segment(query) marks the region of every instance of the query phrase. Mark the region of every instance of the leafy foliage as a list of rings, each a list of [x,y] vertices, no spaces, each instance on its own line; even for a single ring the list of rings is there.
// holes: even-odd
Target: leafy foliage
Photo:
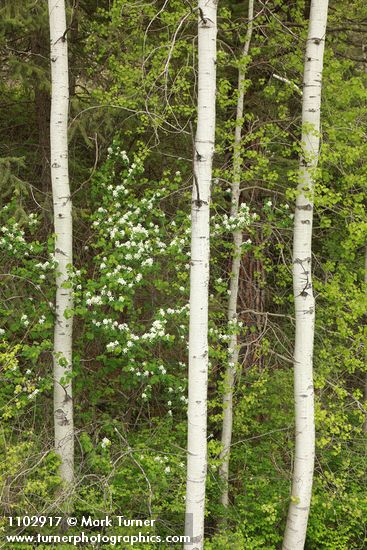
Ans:
[[[130,517],[156,517],[160,534],[182,533],[185,486],[187,356],[192,135],[190,126],[195,126],[196,81],[196,19],[187,2],[139,4],[125,0],[95,2],[87,0],[69,5],[71,85],[70,160],[74,210],[74,339],[73,360],[77,464],[74,509],[76,515],[123,514]],[[270,1],[258,7],[246,70],[240,214],[236,220],[229,218],[238,70],[246,26],[244,3],[220,3],[218,52],[217,139],[212,198],[210,309],[209,451],[206,529],[208,550],[280,548],[288,504],[293,453],[293,406],[292,395],[293,305],[291,271],[292,221],[300,143],[300,93],[309,2]],[[316,409],[317,455],[312,506],[306,545],[307,550],[363,548],[366,544],[365,438],[366,318],[365,246],[367,241],[366,200],[366,79],[361,38],[366,9],[361,1],[353,1],[346,20],[345,3],[337,1],[331,10],[324,76],[321,159],[316,176],[314,240],[314,284],[317,308],[314,360]],[[6,2],[0,37],[3,66],[1,120],[8,133],[1,138],[0,284],[1,288],[0,407],[1,420],[0,473],[3,515],[23,515],[27,509],[57,513],[60,482],[57,472],[58,460],[52,450],[52,346],[54,315],[54,273],[51,199],[43,128],[47,128],[48,54],[46,13],[39,5]],[[241,348],[235,396],[234,431],[230,470],[230,506],[225,511],[219,503],[223,375],[227,362],[227,341],[234,330],[239,334]],[[231,232],[235,226],[244,230],[239,301],[239,322],[228,326],[226,314],[230,274]],[[275,74],[285,77],[290,84],[273,78]]]

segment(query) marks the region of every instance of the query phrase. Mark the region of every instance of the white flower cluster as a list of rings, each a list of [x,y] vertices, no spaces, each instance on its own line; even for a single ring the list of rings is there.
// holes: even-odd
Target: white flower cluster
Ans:
[[[148,258],[144,260],[143,260],[141,264],[143,266],[152,266],[153,264],[153,258]]]
[[[11,226],[2,226],[0,230],[3,235],[0,239],[0,247],[4,247],[8,251],[16,253],[17,251],[21,251],[23,255],[28,256],[29,252],[33,250],[33,244],[27,244],[24,231],[20,227],[20,226],[17,222],[13,222]],[[25,246],[27,246],[27,250],[24,250]]]
[[[17,222],[14,222],[11,228],[5,227],[7,226],[2,226],[1,229],[2,233],[8,237],[18,242],[24,243],[26,242],[24,236],[25,234],[23,230],[22,230]]]
[[[40,390],[36,388],[35,390],[28,395],[28,399],[30,400],[32,399],[38,394]]]
[[[181,401],[187,405],[188,403],[188,398],[186,396],[182,395],[180,398]]]
[[[216,328],[210,327],[208,330],[209,335],[216,337],[215,338],[215,339],[220,340],[224,342],[228,342],[231,338],[231,334],[223,334],[220,330]]]
[[[160,365],[158,368],[163,376],[164,375],[165,375],[167,371],[166,370],[163,365]]]
[[[106,351],[113,352],[118,346],[122,346],[122,353],[126,354],[130,349],[134,347],[135,343],[141,341],[152,342],[158,339],[164,339],[169,340],[171,336],[166,331],[167,319],[157,319],[153,321],[149,330],[139,335],[132,333],[129,328],[128,325],[106,317],[102,321],[95,319],[91,321],[94,326],[104,329],[110,333],[111,331],[115,331],[115,334],[123,333],[123,339],[124,343],[118,341],[117,339],[108,343],[106,346]],[[168,308],[171,314],[186,312],[187,310],[187,304],[181,308],[176,309]],[[160,309],[160,314],[164,317],[165,311]],[[165,370],[162,365],[160,369],[164,375],[166,373],[161,370]]]
[[[95,305],[101,305],[103,302],[102,297],[99,295],[95,295],[93,296],[92,297],[90,292],[88,292],[85,294],[89,297],[86,299],[86,303],[88,306]]]
[[[177,236],[172,239],[169,246],[170,248],[177,247],[178,247],[180,252],[182,252],[182,248],[189,245],[189,240],[188,236],[191,231],[189,227],[188,230],[186,228],[185,233],[185,238]]]
[[[165,464],[166,463],[168,459],[167,457],[162,457],[158,455],[154,457],[154,461],[161,464]],[[164,472],[167,474],[169,474],[171,471],[170,465],[169,467],[168,465],[164,468]]]
[[[165,335],[165,326],[167,322],[166,320],[162,320],[158,319],[154,321],[153,321],[152,325],[149,331],[143,334],[141,337],[144,340],[153,340],[157,338],[158,337],[164,337]]]
[[[160,308],[159,313],[163,318],[167,315],[169,315],[178,316],[184,313],[185,315],[189,315],[189,312],[190,304],[188,303],[182,306],[175,309],[170,307],[166,309],[162,308]]]
[[[111,441],[106,437],[104,437],[101,442],[101,447],[104,449],[110,446],[111,445]]]
[[[107,351],[112,351],[118,347],[119,345],[119,343],[116,339],[116,341],[108,343],[106,346]]]
[[[246,203],[242,203],[239,208],[238,212],[236,216],[229,216],[225,213],[220,219],[220,223],[215,223],[214,228],[213,234],[217,235],[224,232],[232,232],[250,225],[251,221],[255,220],[257,216],[256,212],[251,214],[248,206]]]
[[[161,231],[159,225],[149,222],[145,228],[138,220],[141,216],[141,209],[138,207],[135,209],[130,210],[121,216],[120,212],[113,213],[106,219],[96,219],[92,225],[98,229],[100,234],[109,238],[114,248],[121,251],[121,255],[127,262],[135,260],[139,261],[144,268],[153,264],[153,255],[158,254],[166,249],[166,243],[159,238]],[[103,271],[107,266],[105,259],[100,266]],[[106,210],[101,207],[98,209],[98,213],[105,214]],[[147,206],[153,208],[153,202],[149,202]],[[142,199],[141,203],[148,199]]]
[[[233,318],[228,322],[228,326],[231,327],[237,327],[235,326],[243,327],[243,322],[238,320],[237,318]]]
[[[114,155],[116,156],[120,156],[124,162],[129,163],[129,159],[127,154],[125,150],[121,150],[119,146],[116,146],[112,147],[108,147],[107,151],[108,155],[108,158],[110,158]]]
[[[38,225],[39,221],[36,214],[34,213],[30,213],[28,217],[28,222],[30,227],[34,227],[34,226]]]
[[[24,326],[28,326],[29,324],[29,320],[27,315],[25,314],[24,313],[21,317],[21,322]]]
[[[39,263],[35,264],[35,267],[43,271],[48,271],[46,270],[53,269],[56,265],[56,264],[54,260],[54,256],[52,255],[51,254],[51,259],[48,261],[42,262],[37,262]]]

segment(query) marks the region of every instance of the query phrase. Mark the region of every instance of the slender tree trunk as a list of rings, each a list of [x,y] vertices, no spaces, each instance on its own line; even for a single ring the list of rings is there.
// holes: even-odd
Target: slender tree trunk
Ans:
[[[235,380],[235,375],[239,351],[237,334],[233,334],[229,343],[228,352],[228,366],[225,373],[224,382],[223,409],[223,421],[221,441],[222,445],[220,475],[223,485],[223,490],[221,496],[221,503],[227,508],[229,499],[229,490],[228,486],[230,451],[232,436],[233,414],[233,395]],[[238,77],[238,92],[233,160],[233,180],[231,188],[231,217],[236,217],[238,214],[240,194],[241,168],[241,144],[245,87],[245,72],[244,63],[248,54],[252,35],[253,23],[253,14],[254,0],[249,0],[248,11],[248,25]],[[234,230],[233,235],[234,248],[233,252],[230,285],[230,294],[228,302],[228,322],[236,322],[239,280],[241,260],[242,230]]]
[[[293,262],[293,278],[296,324],[294,363],[294,381],[296,440],[292,490],[282,550],[303,550],[305,542],[312,490],[315,448],[313,369],[313,351],[315,307],[312,285],[311,272],[313,204],[314,173],[318,162],[320,139],[320,114],[323,59],[328,8],[328,0],[312,0],[305,58],[302,115],[302,141],[303,153],[300,161],[298,191],[294,223]]]
[[[54,337],[54,404],[55,448],[61,459],[60,475],[65,485],[65,490],[70,491],[74,473],[74,442],[73,409],[71,376],[72,366],[72,289],[68,271],[72,264],[72,206],[68,170],[68,145],[67,134],[69,99],[68,64],[65,5],[63,0],[49,0],[50,41],[51,45],[51,67],[52,87],[50,133],[51,151],[51,173],[54,214],[55,240],[56,282],[56,315]]]
[[[212,174],[212,160],[214,151],[215,129],[216,69],[217,0],[199,0],[198,39],[198,115],[193,164],[193,184],[191,218],[190,305],[189,343],[188,444],[186,503],[185,534],[191,537],[191,542],[184,547],[188,550],[202,550],[204,542],[204,520],[206,473],[207,469],[207,392],[208,370],[208,296],[209,274],[209,209]]]

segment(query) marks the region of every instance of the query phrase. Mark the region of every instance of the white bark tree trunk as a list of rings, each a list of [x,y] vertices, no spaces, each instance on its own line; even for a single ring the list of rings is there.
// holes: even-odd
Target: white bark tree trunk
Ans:
[[[56,314],[54,334],[53,372],[54,378],[54,416],[55,448],[61,459],[60,475],[67,491],[71,489],[74,472],[74,437],[72,387],[71,381],[72,359],[72,289],[68,271],[72,264],[72,206],[68,170],[68,140],[67,135],[69,100],[68,62],[66,14],[64,0],[48,0],[49,13],[51,56],[51,72],[52,90],[50,131],[51,153],[51,174],[54,214],[56,277]]]
[[[291,497],[282,550],[303,550],[305,542],[312,490],[315,448],[313,369],[313,351],[315,308],[311,275],[314,173],[318,162],[320,140],[320,115],[323,59],[328,8],[328,0],[312,0],[305,59],[302,113],[302,141],[303,153],[300,161],[298,191],[294,222],[293,263],[293,278],[296,324],[294,363],[295,429],[296,444]]]
[[[215,134],[216,68],[217,0],[200,0],[198,6],[199,10],[198,29],[198,90],[197,125],[193,165],[193,184],[191,218],[190,304],[189,345],[188,440],[185,534],[191,537],[191,542],[185,545],[186,550],[202,550],[204,542],[204,519],[207,460],[207,391],[208,369],[208,296],[209,274],[209,209]]]
[[[221,496],[221,503],[227,508],[229,500],[229,490],[228,486],[230,451],[232,436],[233,414],[233,395],[235,380],[235,375],[239,352],[237,334],[232,334],[228,349],[228,366],[225,373],[224,382],[223,407],[223,422],[221,439],[222,447],[221,457],[222,461],[219,473],[223,484],[223,490]],[[254,0],[249,0],[248,11],[248,23],[246,35],[238,77],[238,92],[233,160],[233,181],[231,187],[231,217],[238,216],[240,193],[241,169],[241,145],[245,88],[245,70],[243,64],[248,54],[252,35]],[[237,308],[239,280],[241,260],[242,230],[234,230],[233,235],[234,248],[233,252],[230,285],[230,294],[228,302],[227,318],[229,323],[237,320]]]

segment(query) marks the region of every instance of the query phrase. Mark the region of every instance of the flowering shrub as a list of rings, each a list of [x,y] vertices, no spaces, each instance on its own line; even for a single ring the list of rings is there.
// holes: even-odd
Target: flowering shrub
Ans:
[[[188,289],[182,285],[183,280],[187,281],[188,263],[188,217],[183,215],[179,221],[170,219],[165,210],[166,201],[171,191],[159,182],[147,182],[143,177],[143,166],[138,157],[131,163],[125,151],[121,150],[116,140],[108,151],[108,159],[93,180],[93,204],[99,205],[92,213],[90,219],[92,231],[87,250],[93,253],[93,276],[88,278],[86,268],[81,266],[80,275],[76,277],[76,311],[84,320],[84,335],[95,346],[99,365],[98,374],[103,379],[101,389],[112,375],[118,388],[123,389],[131,407],[139,409],[144,401],[154,399],[156,408],[163,407],[167,415],[172,415],[175,408],[187,400],[183,393],[186,386],[185,364],[180,360],[186,353],[188,306]],[[178,172],[173,180],[176,186],[181,180]],[[170,306],[174,298],[176,307]]]

